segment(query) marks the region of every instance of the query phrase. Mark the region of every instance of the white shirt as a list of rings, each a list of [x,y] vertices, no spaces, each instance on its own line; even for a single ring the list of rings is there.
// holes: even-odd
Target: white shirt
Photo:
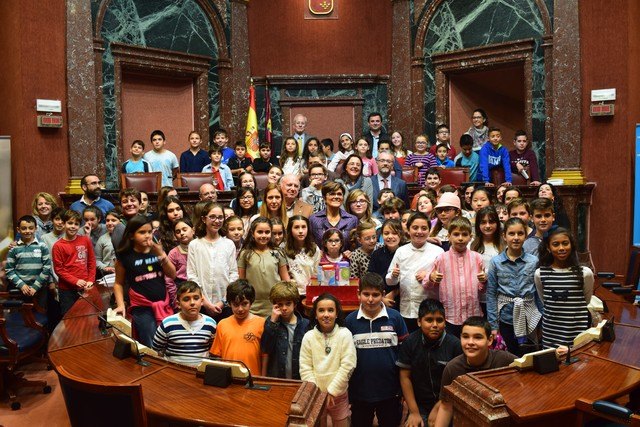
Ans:
[[[391,262],[386,278],[387,284],[393,286],[399,284],[400,296],[400,312],[403,317],[408,318],[418,318],[418,309],[421,302],[427,298],[433,298],[438,299],[439,295],[437,289],[431,289],[427,290],[415,277],[418,271],[425,270],[425,275],[431,270],[437,256],[445,251],[438,246],[426,242],[422,248],[416,248],[410,243],[397,249]],[[392,272],[397,263],[400,269],[400,274],[398,278],[392,277]]]
[[[187,276],[188,280],[195,281],[201,288],[205,295],[211,303],[215,303],[226,300],[226,289],[229,284],[239,278],[236,257],[236,251],[235,244],[230,240],[224,237],[220,237],[212,243],[204,238],[198,238],[191,241],[188,248],[187,263]]]

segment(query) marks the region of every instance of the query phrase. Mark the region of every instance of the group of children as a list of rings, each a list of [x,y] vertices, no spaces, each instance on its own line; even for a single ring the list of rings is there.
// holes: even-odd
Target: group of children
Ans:
[[[461,373],[507,364],[541,334],[544,347],[567,346],[590,323],[587,305],[592,293],[593,273],[578,264],[576,244],[569,230],[556,225],[559,204],[551,185],[541,184],[537,198],[529,203],[513,188],[498,189],[499,205],[491,187],[469,187],[462,189],[440,185],[439,168],[463,161],[472,171],[474,158],[480,173],[494,161],[482,162],[483,150],[502,151],[500,132],[488,130],[489,140],[478,153],[472,151],[473,140],[466,137],[459,156],[448,142],[448,127],[438,127],[437,161],[427,149],[428,138],[417,136],[415,154],[404,149],[400,133],[392,133],[390,148],[399,163],[419,167],[424,188],[414,199],[411,210],[389,188],[379,191],[379,210],[373,214],[369,195],[356,189],[346,203],[367,206],[348,242],[343,231],[333,227],[324,231],[317,246],[309,219],[301,214],[288,217],[278,185],[267,186],[260,214],[255,190],[241,186],[237,193],[235,210],[213,202],[199,202],[190,219],[180,201],[174,196],[163,197],[156,222],[137,190],[122,190],[120,211],[104,212],[90,205],[80,214],[72,210],[49,209],[50,232],[46,233],[39,195],[34,202],[34,216],[21,216],[16,227],[21,238],[8,254],[5,273],[10,285],[46,305],[48,289],[56,291],[63,315],[98,276],[115,273],[114,295],[116,313],[129,313],[137,339],[174,361],[194,365],[209,354],[244,361],[253,373],[312,381],[329,394],[327,410],[336,425],[370,425],[375,414],[380,425],[399,425],[402,412],[402,395],[409,409],[408,426],[430,421],[447,426],[452,407],[441,390]],[[272,167],[271,147],[260,145],[260,159],[246,160],[244,143],[228,149],[226,133],[213,135],[216,144],[204,158],[198,133],[189,134],[190,149],[181,156],[179,169],[211,169],[221,190],[250,172]],[[359,278],[360,307],[345,318],[339,300],[328,293],[317,298],[307,319],[299,304],[320,265],[334,265],[349,260],[352,276]],[[144,143],[135,141],[123,171],[165,170],[170,179],[177,169],[172,159],[159,166],[157,157],[168,159],[161,130],[152,132],[153,155],[143,159]],[[280,172],[304,176],[310,154],[321,157],[333,147],[328,140],[308,142],[300,159],[295,138],[284,140]],[[350,134],[340,135],[340,151],[328,162],[330,167],[353,149],[362,155],[364,170],[376,174],[365,138],[354,144]],[[510,353],[488,351],[499,334]],[[518,154],[527,151],[520,135],[515,138]]]

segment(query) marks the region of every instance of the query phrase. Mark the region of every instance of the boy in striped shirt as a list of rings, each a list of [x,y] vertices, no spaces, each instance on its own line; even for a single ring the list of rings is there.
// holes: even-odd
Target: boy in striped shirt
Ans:
[[[9,289],[15,288],[20,289],[25,296],[33,298],[42,308],[46,308],[47,296],[47,289],[51,280],[51,260],[49,250],[45,244],[38,241],[35,236],[36,230],[36,219],[29,214],[19,218],[17,230],[21,237],[16,246],[9,250],[5,269],[7,278],[10,284]]]
[[[184,281],[178,288],[176,295],[180,310],[177,314],[166,317],[161,323],[156,331],[152,344],[153,348],[172,362],[193,366],[198,366],[202,358],[208,357],[210,348],[216,331],[216,322],[210,317],[200,313],[203,302],[201,288],[193,281]]]

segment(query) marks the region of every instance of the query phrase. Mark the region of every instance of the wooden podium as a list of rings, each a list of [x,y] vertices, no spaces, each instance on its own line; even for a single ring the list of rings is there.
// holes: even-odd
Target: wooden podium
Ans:
[[[504,368],[468,374],[458,378],[444,390],[454,407],[454,426],[459,426],[555,425],[575,425],[577,413],[575,403],[579,398],[591,401],[602,399],[610,400],[630,393],[640,388],[640,352],[637,347],[640,340],[640,314],[638,308],[620,297],[600,288],[597,292],[598,296],[605,301],[609,309],[608,317],[615,316],[615,330],[616,338],[614,342],[590,342],[571,354],[579,358],[577,362],[567,366],[560,364],[559,371],[541,375],[531,370],[521,372],[514,368]]]
[[[196,369],[148,356],[144,357],[151,365],[146,368],[137,364],[134,358],[120,360],[111,355],[115,344],[113,333],[101,334],[96,309],[80,298],[56,328],[49,341],[49,358],[54,368],[62,366],[69,373],[77,377],[109,384],[141,384],[149,425],[189,426],[193,425],[204,426],[248,425],[255,426],[319,426],[320,415],[323,411],[327,394],[320,392],[313,383],[264,377],[253,377],[256,383],[269,385],[270,389],[266,391],[248,389],[239,384],[233,384],[226,388],[204,386],[202,378],[196,378]],[[88,292],[88,298],[99,307],[105,307],[97,289],[93,288]]]

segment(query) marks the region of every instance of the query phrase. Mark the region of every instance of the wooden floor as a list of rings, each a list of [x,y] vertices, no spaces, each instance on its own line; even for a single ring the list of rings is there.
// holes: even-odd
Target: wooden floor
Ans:
[[[55,371],[46,369],[46,363],[34,363],[23,367],[18,372],[24,372],[26,378],[34,380],[46,380],[52,388],[51,394],[43,394],[39,388],[24,389],[19,391],[18,400],[21,404],[21,409],[12,412],[8,400],[0,400],[0,427],[68,427],[70,424],[66,410],[64,401]]]

